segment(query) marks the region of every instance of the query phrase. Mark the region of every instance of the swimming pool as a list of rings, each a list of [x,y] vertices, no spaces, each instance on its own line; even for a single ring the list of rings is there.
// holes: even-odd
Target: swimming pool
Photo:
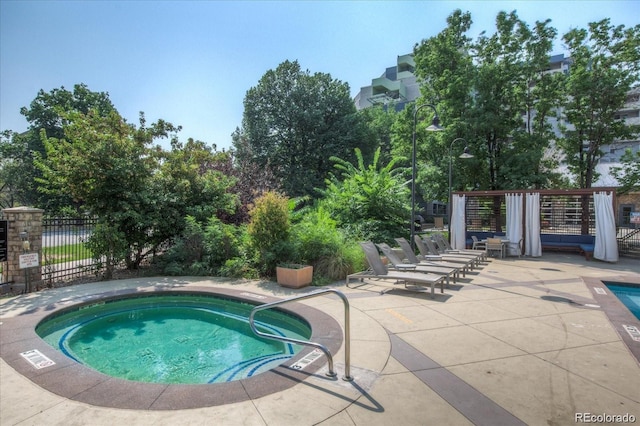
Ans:
[[[629,310],[636,318],[640,320],[640,286],[626,283],[608,282],[604,282],[607,287]]]
[[[109,376],[74,360],[44,341],[34,330],[43,320],[82,306],[87,306],[125,297],[175,293],[194,293],[238,300],[256,306],[283,300],[251,287],[253,285],[238,285],[236,289],[229,285],[217,286],[216,282],[208,280],[192,283],[173,278],[152,278],[125,280],[114,282],[111,290],[102,283],[84,285],[81,294],[67,298],[65,288],[39,294],[35,306],[26,301],[26,308],[15,314],[2,317],[0,337],[0,357],[17,372],[35,384],[59,396],[91,405],[123,409],[166,410],[186,409],[216,406],[246,401],[286,390],[318,374],[321,369],[326,368],[326,357],[317,354],[312,347],[305,347],[293,357],[268,371],[239,380],[218,383],[196,384],[164,384],[133,381]],[[311,326],[311,337],[307,340],[323,344],[333,354],[338,352],[345,340],[341,325],[330,315],[308,304],[293,302],[277,309],[282,312],[302,319]],[[25,300],[19,298],[22,307]],[[322,300],[317,298],[315,305]]]
[[[255,335],[249,326],[248,317],[255,304],[218,296],[188,293],[171,293],[127,296],[68,309],[46,318],[36,326],[36,333],[52,346],[73,360],[110,376],[139,382],[196,384],[226,382],[248,378],[269,370],[292,358],[303,347],[289,343],[261,338]],[[307,341],[311,334],[311,327],[302,318],[275,310],[262,311],[256,318],[256,326],[260,331]]]

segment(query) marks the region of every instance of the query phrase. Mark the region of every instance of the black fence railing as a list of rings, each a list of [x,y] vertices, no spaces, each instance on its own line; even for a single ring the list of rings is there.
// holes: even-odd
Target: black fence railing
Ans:
[[[636,228],[636,229],[624,227],[619,227],[617,234],[617,238],[619,253],[622,256],[629,256],[636,257],[640,258],[640,228]]]
[[[71,218],[67,217],[63,218],[43,218],[42,253],[42,278],[45,285],[51,287],[58,283],[96,275],[101,271],[101,264],[95,260],[89,247],[85,244],[97,223],[97,219],[81,217]]]

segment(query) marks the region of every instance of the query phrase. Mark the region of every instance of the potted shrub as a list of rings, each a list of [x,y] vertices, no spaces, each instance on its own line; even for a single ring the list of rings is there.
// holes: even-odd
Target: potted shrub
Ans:
[[[312,282],[313,274],[313,266],[293,263],[281,264],[276,267],[276,275],[278,284],[284,287],[293,288],[300,288],[308,285]]]

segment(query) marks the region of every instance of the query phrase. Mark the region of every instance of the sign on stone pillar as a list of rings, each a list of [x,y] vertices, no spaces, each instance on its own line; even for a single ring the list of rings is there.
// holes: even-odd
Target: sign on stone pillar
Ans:
[[[29,207],[16,207],[2,210],[2,215],[7,222],[6,241],[6,269],[3,274],[8,283],[2,285],[2,292],[9,291],[14,293],[26,290],[37,290],[42,283],[40,258],[42,260],[42,222],[43,210]],[[24,246],[21,234],[29,240],[29,249],[25,252]],[[27,258],[23,258],[21,262],[20,255],[35,254]],[[21,268],[21,263],[23,267],[28,263],[28,268]],[[27,289],[27,279],[30,283]]]

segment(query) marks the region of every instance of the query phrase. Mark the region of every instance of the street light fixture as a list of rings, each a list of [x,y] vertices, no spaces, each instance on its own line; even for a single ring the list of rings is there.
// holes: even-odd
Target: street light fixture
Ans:
[[[27,252],[30,250],[29,233],[26,229],[23,231],[19,233],[22,243],[23,252]]]
[[[426,128],[427,131],[440,131],[444,130],[439,124],[439,120],[435,106],[430,104],[422,104],[415,107],[413,117],[412,153],[412,170],[411,193],[411,209],[410,232],[410,243],[415,250],[415,243],[414,239],[415,233],[415,210],[416,178],[417,171],[416,158],[416,139],[417,117],[419,110],[426,107],[430,107],[434,112],[434,116],[431,125]]]
[[[451,228],[452,206],[452,149],[455,142],[459,141],[463,141],[467,143],[464,138],[457,138],[452,141],[450,146],[449,153],[449,180],[448,203],[448,219],[449,237],[449,241],[451,241]],[[475,157],[470,152],[469,146],[465,146],[462,154],[458,158],[466,159]]]

